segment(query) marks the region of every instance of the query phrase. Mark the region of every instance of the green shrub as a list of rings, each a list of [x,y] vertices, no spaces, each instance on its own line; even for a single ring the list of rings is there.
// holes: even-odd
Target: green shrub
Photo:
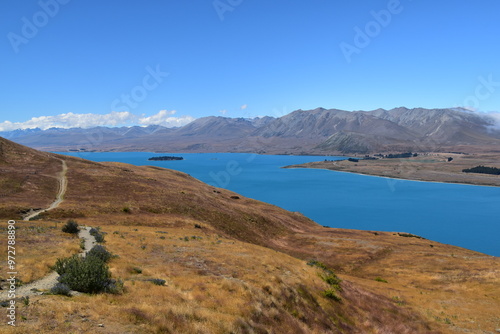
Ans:
[[[340,286],[341,280],[334,272],[332,269],[328,268],[325,264],[320,262],[316,260],[311,260],[307,262],[307,265],[313,266],[322,269],[322,272],[318,273],[321,279],[327,283],[330,287],[322,292],[324,296],[330,299],[337,301],[341,301],[341,298],[337,295],[337,291],[342,291],[342,287]]]
[[[100,245],[95,245],[86,255],[87,257],[92,256],[98,257],[100,259],[104,262],[106,263],[107,262],[111,259],[112,255],[104,246]]]
[[[66,284],[70,289],[81,292],[90,293],[109,292],[116,293],[120,288],[115,280],[111,280],[111,275],[108,267],[105,262],[96,256],[88,256],[84,258],[77,255],[67,258],[56,260],[55,270],[60,276],[58,279],[60,283]],[[124,287],[122,283],[120,287]]]
[[[333,288],[339,291],[341,291],[341,289],[340,285],[341,279],[336,276],[333,272],[328,272],[319,276],[329,285]]]
[[[68,285],[67,285],[63,283],[58,283],[52,287],[50,291],[51,294],[57,295],[61,295],[70,296],[71,294],[71,290]]]
[[[124,289],[124,284],[122,280],[120,280],[110,279],[105,286],[104,291],[108,293],[115,294],[119,294],[123,293]]]
[[[162,279],[159,279],[156,278],[152,279],[148,279],[145,281],[149,281],[156,285],[163,286],[165,285],[166,281]]]
[[[99,228],[95,228],[93,227],[89,230],[89,234],[93,236],[95,236],[95,235],[100,233],[100,229]]]
[[[79,230],[77,222],[72,220],[70,220],[63,226],[62,231],[66,233],[75,234],[79,232]]]
[[[328,267],[324,264],[323,263],[313,259],[307,262],[307,265],[320,268],[326,270],[328,270]]]
[[[104,237],[104,233],[99,230],[101,229],[97,228],[91,228],[89,231],[90,235],[94,236],[95,240],[99,243],[103,243],[105,242]]]
[[[324,291],[323,292],[323,296],[325,296],[327,298],[337,301],[341,301],[341,298],[336,294],[336,290],[331,288]]]
[[[138,267],[134,267],[133,269],[132,267],[132,272],[135,273],[140,274],[142,273],[142,269]]]
[[[375,280],[376,281],[386,283],[388,283],[387,280],[384,279],[380,277],[376,277]]]

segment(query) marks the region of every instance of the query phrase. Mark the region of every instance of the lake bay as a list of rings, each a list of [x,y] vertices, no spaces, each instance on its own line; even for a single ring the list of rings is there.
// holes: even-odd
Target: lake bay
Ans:
[[[164,154],[140,152],[69,153],[62,153],[95,161],[113,161],[139,165],[152,165],[182,171],[206,183],[231,190],[245,196],[276,205],[291,211],[298,211],[322,225],[339,228],[412,233],[436,241],[470,249],[491,255],[500,256],[500,187],[490,187],[400,180],[315,169],[283,169],[284,166],[322,160],[345,159],[340,157],[267,155],[245,154],[240,153]],[[183,161],[148,161],[148,158],[160,155],[183,156]]]

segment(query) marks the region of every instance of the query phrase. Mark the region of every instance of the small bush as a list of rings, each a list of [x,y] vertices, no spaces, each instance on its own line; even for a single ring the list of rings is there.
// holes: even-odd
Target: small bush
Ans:
[[[124,289],[124,284],[122,280],[120,280],[110,279],[104,286],[104,291],[108,293],[115,294],[119,294],[123,293]]]
[[[147,279],[147,281],[149,281],[156,285],[163,286],[165,285],[166,281],[162,279],[158,279],[157,278],[153,279]]]
[[[376,281],[386,283],[388,283],[388,281],[380,277],[376,277],[375,280]]]
[[[340,284],[341,280],[335,274],[331,272],[329,272],[325,274],[320,276],[325,282],[333,288],[340,291],[341,289]]]
[[[143,270],[142,269],[138,267],[134,267],[133,269],[132,267],[132,272],[134,273],[141,274]]]
[[[328,289],[324,291],[323,292],[323,296],[325,296],[327,298],[337,301],[341,301],[341,298],[336,294],[336,290],[334,289]]]
[[[60,283],[64,283],[73,290],[86,293],[113,292],[116,287],[116,282],[110,278],[111,276],[108,266],[98,256],[88,256],[84,258],[75,255],[69,258],[59,259],[56,261],[55,270],[60,276],[58,279]]]
[[[78,223],[72,220],[70,220],[63,226],[62,230],[63,232],[72,234],[76,234],[79,232]]]
[[[333,271],[332,269],[328,268],[325,264],[320,262],[316,260],[310,260],[307,264],[311,266],[317,267],[322,269],[322,272],[318,274],[322,280],[326,282],[329,286],[331,287],[323,291],[323,295],[328,298],[336,301],[340,301],[341,299],[336,292],[338,291],[342,291],[342,287],[340,286],[341,280]]]
[[[94,256],[100,259],[104,262],[106,263],[107,262],[111,259],[112,255],[104,246],[100,245],[95,245],[87,254],[86,256],[88,257],[90,256]]]
[[[89,234],[93,236],[98,235],[96,234],[100,234],[100,229],[98,228],[93,228],[93,227],[89,230]]]
[[[122,212],[129,214],[131,213],[131,209],[128,207],[124,207],[122,210]]]
[[[91,228],[89,231],[90,235],[94,236],[95,240],[99,243],[103,243],[105,242],[104,237],[104,233],[99,230],[101,229],[97,228]]]
[[[63,283],[58,283],[52,287],[50,291],[51,294],[58,295],[70,296],[71,294],[71,290],[68,285],[67,285]]]
[[[313,260],[308,261],[307,264],[307,265],[320,268],[326,270],[329,268],[324,264],[323,263],[313,259]]]

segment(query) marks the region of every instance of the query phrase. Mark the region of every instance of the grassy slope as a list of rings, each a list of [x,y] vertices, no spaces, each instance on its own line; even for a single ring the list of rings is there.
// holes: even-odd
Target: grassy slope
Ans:
[[[182,173],[151,167],[137,167],[114,163],[100,164],[64,156],[68,164],[69,189],[60,208],[47,213],[45,220],[56,220],[77,217],[80,223],[102,227],[107,232],[108,248],[120,257],[110,262],[114,276],[125,279],[127,291],[123,296],[38,297],[35,302],[21,310],[26,318],[23,324],[28,332],[34,328],[41,328],[43,332],[63,329],[78,332],[204,332],[250,332],[307,333],[342,332],[378,333],[389,332],[408,333],[437,331],[452,332],[458,328],[476,330],[498,326],[498,259],[458,248],[412,238],[403,238],[392,234],[322,228],[303,216],[260,202],[244,198],[232,199],[233,193],[206,185]],[[328,287],[318,276],[319,269],[306,266],[304,259],[317,258],[343,273],[342,303],[323,298],[322,291]],[[167,287],[156,287],[144,278],[161,278],[167,280]],[[380,276],[389,283],[378,282],[373,279]],[[45,197],[49,203],[53,195],[47,191]],[[98,323],[105,323],[106,328],[96,327]],[[140,275],[133,267],[142,268]],[[6,207],[14,202],[5,202]]]
[[[60,170],[60,162],[51,154],[30,149],[6,140],[0,137],[0,213],[11,217],[21,210],[28,208],[34,208],[47,207],[54,199],[57,193],[58,183],[56,178],[57,174]]]

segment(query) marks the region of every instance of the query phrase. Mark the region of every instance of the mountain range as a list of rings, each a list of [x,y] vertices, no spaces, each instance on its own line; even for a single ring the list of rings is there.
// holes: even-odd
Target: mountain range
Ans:
[[[349,111],[319,108],[312,110],[298,110],[278,118],[268,116],[255,119],[219,117],[211,116],[198,119],[180,128],[168,128],[157,125],[113,128],[99,127],[85,129],[77,128],[68,129],[54,128],[45,130],[35,129],[0,132],[0,136],[37,149],[55,151],[145,151],[168,152],[249,152],[279,154],[363,154],[394,151],[439,152],[458,151],[462,152],[497,151],[500,146],[500,131],[494,119],[485,114],[474,113],[462,108],[430,109],[401,107],[389,110],[381,109],[369,111]]]

